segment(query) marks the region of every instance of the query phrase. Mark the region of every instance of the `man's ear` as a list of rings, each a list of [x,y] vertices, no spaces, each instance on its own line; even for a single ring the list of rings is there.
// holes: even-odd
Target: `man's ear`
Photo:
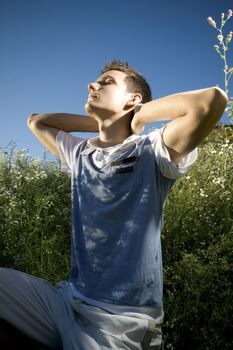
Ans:
[[[131,99],[128,101],[127,105],[131,107],[132,107],[140,103],[141,103],[142,99],[142,95],[139,93],[132,93]]]

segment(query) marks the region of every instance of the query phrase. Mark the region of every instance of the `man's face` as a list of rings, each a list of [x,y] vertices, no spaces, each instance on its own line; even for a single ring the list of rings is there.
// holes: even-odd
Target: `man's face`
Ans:
[[[121,115],[127,112],[126,104],[131,100],[132,93],[128,92],[126,84],[124,80],[126,76],[124,72],[113,70],[107,72],[102,75],[94,82],[88,85],[88,91],[89,93],[87,101],[85,105],[86,112],[90,115],[97,116],[101,118],[105,118],[109,116],[118,114]]]

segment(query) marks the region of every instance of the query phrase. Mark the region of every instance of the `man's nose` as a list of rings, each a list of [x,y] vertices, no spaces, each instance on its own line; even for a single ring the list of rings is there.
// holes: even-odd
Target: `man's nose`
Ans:
[[[89,93],[91,91],[97,91],[99,88],[99,84],[95,82],[91,83],[89,83],[88,85],[88,89]]]

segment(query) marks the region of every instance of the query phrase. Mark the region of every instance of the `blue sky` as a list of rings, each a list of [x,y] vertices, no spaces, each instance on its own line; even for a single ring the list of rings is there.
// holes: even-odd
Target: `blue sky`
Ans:
[[[206,88],[217,84],[224,89],[222,61],[213,48],[217,41],[217,31],[208,25],[206,17],[211,16],[219,23],[221,13],[233,8],[233,0],[195,0],[191,1],[175,0],[70,0],[0,0],[0,117],[1,121],[0,136],[0,147],[6,148],[13,141],[18,149],[26,148],[31,156],[43,157],[45,149],[27,128],[27,117],[32,113],[63,112],[85,114],[84,106],[87,95],[87,84],[97,78],[102,67],[113,58],[121,59],[129,62],[145,76],[152,88],[154,99],[178,92]],[[226,34],[233,29],[232,17],[223,28]],[[228,61],[229,67],[233,65],[233,46],[231,42]],[[144,128],[146,132],[157,124],[151,124]],[[230,87],[230,96],[233,96],[233,78]],[[85,137],[92,137],[96,134],[76,134]],[[224,116],[221,122],[229,123]]]

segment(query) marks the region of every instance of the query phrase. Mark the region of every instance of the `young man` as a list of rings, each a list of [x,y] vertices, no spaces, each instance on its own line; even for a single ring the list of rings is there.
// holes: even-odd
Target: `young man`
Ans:
[[[163,219],[163,206],[166,197],[175,180],[186,173],[196,159],[197,153],[196,147],[210,132],[223,114],[227,101],[227,95],[220,89],[215,87],[176,94],[151,101],[150,87],[142,76],[126,63],[114,60],[104,68],[100,77],[88,86],[89,93],[86,105],[87,116],[57,113],[53,114],[34,114],[29,117],[28,124],[33,133],[47,148],[61,159],[62,169],[71,174],[72,200],[71,271],[69,281],[63,281],[54,287],[44,280],[17,271],[6,269],[0,269],[0,317],[6,320],[29,336],[53,348],[62,347],[66,350],[81,349],[161,349],[162,338],[160,326],[163,320],[162,285],[162,259],[160,237]],[[145,124],[162,120],[172,120],[164,128],[152,130],[148,135],[140,135]],[[98,137],[89,139],[76,137],[68,133],[77,131],[82,132],[99,132]]]

